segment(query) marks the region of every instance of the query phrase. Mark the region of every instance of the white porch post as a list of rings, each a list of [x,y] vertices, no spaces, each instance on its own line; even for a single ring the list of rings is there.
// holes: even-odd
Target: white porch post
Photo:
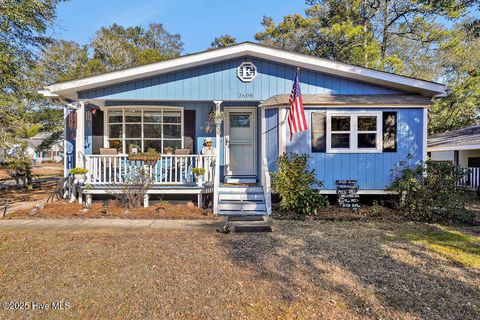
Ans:
[[[218,198],[220,179],[220,152],[221,136],[220,138],[221,130],[221,124],[217,122],[216,127],[215,133],[216,131],[215,150],[215,157],[214,162],[215,160],[214,183],[214,194],[213,209],[214,215],[218,213],[217,207],[218,205]],[[216,113],[221,112],[221,103],[224,101],[213,101],[216,106]]]
[[[76,167],[84,168],[83,156],[85,148],[85,103],[81,100],[77,105],[77,111],[76,109],[77,116],[77,120],[76,145]]]
[[[279,117],[278,121],[279,139],[279,154],[280,156],[286,153],[287,137],[287,123],[286,118],[288,110],[287,108],[283,106],[279,106]]]
[[[64,107],[63,110],[63,125],[64,129],[63,140],[63,163],[64,173],[64,177],[66,177],[68,176],[67,169],[67,119],[69,112],[67,107]]]
[[[261,135],[261,174],[260,181],[262,186],[266,185],[265,184],[265,174],[266,169],[264,165],[264,161],[266,161],[266,112],[264,107],[261,107],[261,131],[260,129]]]

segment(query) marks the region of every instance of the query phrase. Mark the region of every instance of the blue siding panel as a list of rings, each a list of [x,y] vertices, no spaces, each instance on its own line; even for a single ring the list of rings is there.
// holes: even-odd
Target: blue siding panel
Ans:
[[[224,100],[223,107],[247,105],[252,106],[272,96],[290,93],[296,68],[292,66],[249,57],[241,57],[236,59],[232,59],[151,77],[100,88],[79,92],[79,99],[106,99],[106,106],[136,104],[181,105],[187,110],[196,110],[197,151],[201,149],[205,137],[214,137],[214,132],[205,132],[205,126],[210,110],[214,107],[213,100]],[[383,189],[390,184],[390,169],[401,160],[406,160],[408,154],[412,154],[412,161],[422,160],[423,127],[423,109],[395,109],[389,108],[382,111],[398,111],[398,151],[394,153],[362,154],[331,154],[311,152],[311,135],[310,131],[297,134],[293,142],[287,142],[287,152],[306,153],[311,155],[310,164],[316,171],[318,178],[324,181],[324,189],[335,189],[335,179],[356,179],[362,189]],[[303,69],[300,76],[302,94],[390,94],[401,93],[396,90],[310,70]],[[276,170],[276,162],[279,152],[279,138],[278,125],[280,120],[278,109],[269,109],[265,111],[267,142],[265,146],[259,146],[266,148],[269,170]],[[251,83],[241,82],[237,77],[236,69],[242,61],[252,61],[257,67],[257,76]],[[310,124],[312,112],[329,110],[327,108],[306,108],[307,120]],[[220,147],[221,155],[221,175],[223,178],[223,157],[224,157],[223,137]],[[74,146],[69,140],[67,147],[71,153]],[[261,120],[259,116],[257,122],[260,127]],[[92,129],[87,127],[87,134]],[[88,146],[86,152],[91,152]],[[74,165],[72,160],[69,166]]]
[[[166,75],[157,76],[90,90],[79,92],[79,97],[87,99],[95,98],[99,99],[132,100],[188,100],[192,101],[205,100],[227,100],[234,101],[239,99],[239,94],[247,94],[240,99],[247,101],[262,101],[274,95],[290,93],[296,67],[257,59],[245,58],[239,58],[170,73]],[[305,69],[301,71],[300,79],[301,83],[301,88],[304,94],[318,94],[322,93],[341,94],[385,94],[398,93],[399,91],[383,87],[360,82]],[[257,67],[258,74],[251,83],[243,83],[237,78],[236,69],[240,63],[247,60],[252,61]]]
[[[266,147],[265,145],[269,171],[277,171],[277,166],[276,161],[278,157],[279,153],[279,143],[278,126],[279,122],[278,120],[279,112],[277,108],[274,108],[265,110],[266,126],[265,130],[266,136]]]
[[[325,189],[336,189],[335,180],[342,179],[351,179],[358,180],[359,188],[366,189],[384,190],[391,182],[391,174],[390,170],[401,160],[406,161],[410,153],[412,157],[411,163],[415,163],[422,160],[423,141],[423,109],[384,109],[380,111],[396,111],[398,115],[398,131],[397,136],[398,150],[394,153],[339,153],[335,154],[321,153],[312,153],[311,148],[310,131],[297,134],[293,142],[287,142],[287,152],[302,153],[308,153],[311,157],[310,164],[316,172],[318,178],[323,181]],[[311,114],[314,112],[325,111],[330,109],[318,108],[306,108],[308,123],[311,124]],[[345,110],[355,111],[351,109],[341,109]],[[270,162],[275,160],[269,159]]]

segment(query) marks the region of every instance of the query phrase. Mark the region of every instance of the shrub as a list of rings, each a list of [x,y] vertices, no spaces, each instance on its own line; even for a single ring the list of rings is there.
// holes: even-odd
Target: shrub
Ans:
[[[272,187],[274,192],[279,194],[280,198],[280,208],[283,210],[292,211],[297,214],[302,214],[306,215],[311,214],[319,207],[328,205],[328,199],[324,196],[320,195],[319,191],[323,184],[316,178],[315,171],[310,169],[308,163],[309,156],[306,154],[297,154],[291,153],[280,156],[278,162],[278,172],[272,173]]]
[[[31,184],[33,179],[32,168],[32,161],[27,155],[26,150],[26,145],[24,144],[14,150],[13,154],[10,154],[5,157],[5,165],[11,175],[15,180],[17,188],[20,186],[20,181],[22,181],[24,187],[28,189],[31,188]]]
[[[402,161],[392,169],[393,181],[389,189],[398,192],[399,196],[398,206],[402,213],[408,218],[416,221],[435,222],[445,222],[453,220],[467,222],[472,219],[465,209],[465,205],[469,198],[468,192],[457,187],[457,182],[466,174],[465,169],[455,166],[447,162],[435,162],[429,161],[415,165],[410,165]]]
[[[149,173],[143,168],[138,168],[127,175],[122,183],[118,185],[119,189],[119,193],[113,193],[119,205],[120,206],[126,209],[130,209],[140,207],[143,205],[144,199],[148,191],[152,185],[152,179]]]

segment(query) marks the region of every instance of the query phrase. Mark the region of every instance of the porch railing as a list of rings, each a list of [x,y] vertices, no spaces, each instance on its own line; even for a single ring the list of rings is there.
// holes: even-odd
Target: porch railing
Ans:
[[[477,190],[480,186],[480,167],[467,167],[469,168],[465,168],[467,172],[466,172],[465,176],[462,177],[459,182],[459,186],[474,190]]]
[[[150,175],[151,180],[154,185],[206,185],[213,184],[214,172],[214,156],[206,155],[162,155],[160,160],[156,161],[140,161],[128,160],[128,155],[84,155],[85,167],[88,171],[85,183],[93,185],[104,184],[123,184],[132,174],[140,169],[144,169],[146,173]],[[197,167],[205,169],[205,174],[196,181],[192,169]]]

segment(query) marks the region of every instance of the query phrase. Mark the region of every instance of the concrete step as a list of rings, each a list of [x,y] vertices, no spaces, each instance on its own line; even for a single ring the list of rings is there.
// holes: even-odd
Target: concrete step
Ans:
[[[230,215],[227,217],[227,221],[230,222],[236,221],[251,222],[255,221],[256,222],[264,222],[265,220],[263,216],[255,215],[248,215],[243,214],[239,215]]]
[[[235,233],[258,233],[273,232],[272,227],[268,225],[249,225],[241,224],[243,225],[238,225],[234,226],[233,231]]]
[[[219,201],[218,208],[220,211],[223,210],[244,211],[262,211],[266,210],[266,207],[264,202],[246,201]]]
[[[225,183],[236,184],[252,184],[257,182],[257,181],[256,177],[225,177]]]
[[[262,193],[263,195],[263,187],[259,186],[220,186],[219,188],[219,192],[220,194],[225,193]]]
[[[219,210],[218,214],[222,216],[236,216],[240,215],[257,216],[266,216],[266,214],[267,214],[265,210],[259,210],[253,211],[255,210],[249,211],[244,211],[244,212],[236,210]]]
[[[262,193],[220,193],[219,195],[219,199],[220,201],[227,200],[235,200],[240,201],[238,200],[257,201],[264,201],[264,194]]]

